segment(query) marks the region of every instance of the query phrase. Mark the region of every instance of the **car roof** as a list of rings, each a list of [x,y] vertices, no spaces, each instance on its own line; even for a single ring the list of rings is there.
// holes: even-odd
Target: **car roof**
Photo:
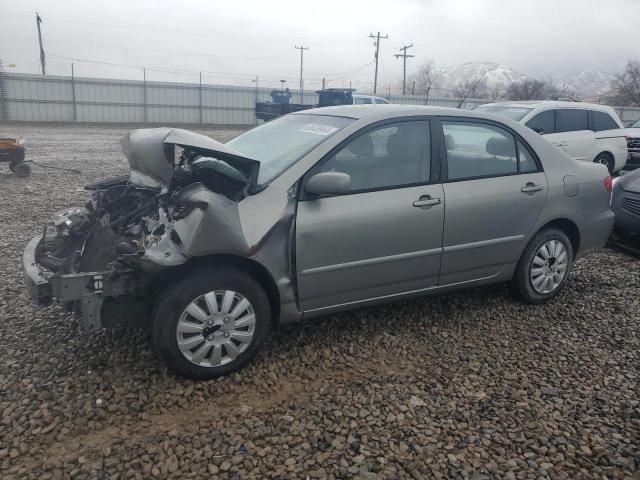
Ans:
[[[586,108],[598,110],[609,110],[611,107],[604,105],[581,102],[546,100],[532,100],[528,101],[512,101],[491,103],[482,105],[483,106],[500,106],[509,107],[534,108],[545,106],[545,107],[558,108]]]
[[[395,116],[430,115],[467,116],[482,118],[488,118],[504,122],[503,118],[492,115],[465,109],[460,109],[444,107],[413,105],[387,104],[380,104],[376,105],[346,105],[315,108],[292,113],[292,115],[324,115],[345,117],[355,119],[362,119],[368,117],[390,118]]]

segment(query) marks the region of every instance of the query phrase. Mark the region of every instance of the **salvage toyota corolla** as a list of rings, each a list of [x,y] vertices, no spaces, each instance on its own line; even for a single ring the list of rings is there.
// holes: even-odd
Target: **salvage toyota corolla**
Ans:
[[[203,379],[227,374],[244,366],[259,351],[274,321],[288,322],[377,303],[508,280],[513,292],[527,303],[541,303],[555,296],[566,281],[574,258],[604,246],[615,219],[609,208],[611,180],[604,165],[576,162],[524,125],[497,116],[454,109],[385,105],[319,108],[291,114],[255,128],[224,144],[188,131],[165,128],[133,130],[120,141],[131,168],[128,176],[105,180],[85,187],[92,195],[87,204],[54,214],[53,222],[27,245],[23,259],[26,283],[33,299],[42,306],[55,299],[79,314],[86,328],[149,321],[154,348],[167,365],[182,376]]]

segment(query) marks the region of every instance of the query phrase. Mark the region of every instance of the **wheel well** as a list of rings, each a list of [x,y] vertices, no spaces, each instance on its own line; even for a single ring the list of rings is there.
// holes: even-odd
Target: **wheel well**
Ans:
[[[568,237],[571,243],[573,252],[575,258],[580,246],[580,235],[579,230],[577,226],[573,221],[563,218],[559,218],[561,219],[556,219],[544,225],[539,231],[541,231],[547,228],[554,227],[559,229],[563,231]]]
[[[275,322],[280,316],[280,299],[278,289],[275,281],[271,275],[265,267],[256,261],[242,257],[226,254],[215,254],[204,257],[198,257],[191,267],[201,267],[204,263],[209,264],[234,266],[252,276],[264,289],[270,304],[272,318]]]
[[[601,151],[594,157],[594,161],[601,155],[606,155],[611,159],[615,161],[615,157],[614,156],[611,152],[607,151]]]

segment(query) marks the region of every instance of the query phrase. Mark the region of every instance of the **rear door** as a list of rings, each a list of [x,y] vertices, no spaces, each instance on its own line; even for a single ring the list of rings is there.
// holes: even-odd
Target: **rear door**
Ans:
[[[305,176],[305,181],[316,173],[327,171],[340,171],[351,176],[351,192],[345,195],[299,198],[296,222],[296,266],[300,306],[307,312],[425,289],[436,286],[440,267],[444,210],[444,194],[438,179],[439,171],[432,164],[430,129],[428,120],[392,122],[369,128],[345,142],[337,151],[321,162]]]
[[[531,149],[511,132],[497,124],[474,120],[441,119],[447,154],[443,184],[446,202],[443,238],[443,255],[439,285],[447,285],[492,278],[497,276],[517,261],[527,236],[536,222],[545,203],[548,191],[547,179]]]
[[[589,161],[593,161],[594,157],[595,139],[595,133],[590,129],[588,110],[577,108],[556,109],[556,133],[544,136],[545,138],[553,143],[558,147],[562,149],[575,160]]]

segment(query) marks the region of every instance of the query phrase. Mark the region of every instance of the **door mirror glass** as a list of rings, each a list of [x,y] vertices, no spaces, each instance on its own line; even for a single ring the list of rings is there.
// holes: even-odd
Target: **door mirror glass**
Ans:
[[[351,179],[349,175],[345,173],[333,171],[318,173],[311,177],[306,184],[305,188],[305,192],[314,195],[339,195],[349,193],[351,189]]]

